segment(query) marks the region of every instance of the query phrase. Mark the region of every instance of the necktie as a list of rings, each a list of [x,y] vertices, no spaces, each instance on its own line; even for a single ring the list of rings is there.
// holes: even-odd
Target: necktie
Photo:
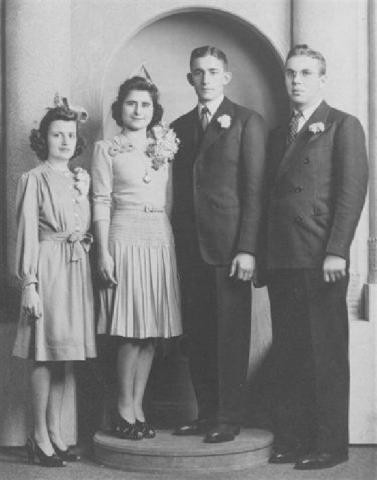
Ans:
[[[287,146],[289,146],[295,139],[297,135],[298,131],[298,127],[300,118],[302,117],[302,113],[300,112],[294,112],[291,117],[288,127],[287,140]]]
[[[201,111],[201,115],[200,120],[203,131],[204,132],[205,132],[207,128],[210,121],[210,113],[209,109],[205,106],[204,106]]]

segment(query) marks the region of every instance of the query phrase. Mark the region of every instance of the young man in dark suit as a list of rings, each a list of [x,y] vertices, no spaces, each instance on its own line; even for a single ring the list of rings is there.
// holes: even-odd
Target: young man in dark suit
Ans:
[[[254,272],[256,244],[261,213],[261,196],[264,171],[265,137],[263,120],[259,114],[234,103],[224,96],[224,87],[232,80],[225,53],[215,47],[205,46],[196,49],[191,53],[188,81],[194,88],[199,101],[193,110],[174,121],[172,126],[181,142],[179,151],[173,163],[173,208],[172,221],[176,242],[178,264],[182,281],[183,308],[187,346],[191,375],[198,404],[198,419],[181,426],[174,432],[178,435],[203,434],[205,442],[214,443],[233,440],[240,430],[240,400],[247,373],[251,314],[251,280]]]
[[[322,55],[304,45],[298,45],[289,52],[285,67],[286,86],[293,108],[291,119],[287,125],[272,131],[267,150],[268,208],[265,232],[262,244],[266,247],[265,262],[273,325],[273,376],[275,406],[274,410],[274,449],[270,459],[271,463],[295,463],[295,469],[315,469],[329,467],[348,459],[348,416],[349,388],[347,290],[349,278],[349,259],[350,247],[365,199],[368,173],[364,133],[359,121],[353,116],[330,107],[323,99],[322,94],[326,79],[326,64]]]

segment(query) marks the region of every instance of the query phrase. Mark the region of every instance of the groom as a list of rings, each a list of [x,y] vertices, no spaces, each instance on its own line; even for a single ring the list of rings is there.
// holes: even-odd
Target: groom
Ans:
[[[224,96],[224,88],[231,80],[226,54],[211,45],[194,49],[191,54],[188,80],[198,96],[198,103],[193,110],[174,121],[172,126],[181,142],[179,151],[173,163],[173,184],[174,200],[172,220],[176,243],[178,262],[182,284],[183,308],[190,370],[198,405],[198,419],[176,428],[175,435],[204,434],[204,442],[215,443],[233,440],[240,430],[240,411],[241,395],[247,374],[251,312],[251,280],[254,275],[256,242],[260,220],[262,182],[264,166],[265,142],[264,122],[259,114],[234,103]]]

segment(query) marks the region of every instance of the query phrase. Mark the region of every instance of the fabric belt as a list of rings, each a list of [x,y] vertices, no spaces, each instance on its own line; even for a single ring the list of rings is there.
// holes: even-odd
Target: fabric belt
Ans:
[[[70,247],[70,262],[75,262],[80,260],[85,254],[89,252],[91,245],[93,242],[93,236],[89,233],[75,232],[71,233],[63,232],[41,232],[39,236],[39,241],[67,242]]]
[[[115,205],[115,211],[121,210],[134,211],[141,211],[147,213],[161,213],[165,212],[164,208],[158,207],[156,207],[150,204],[142,204],[138,205],[126,204],[121,204],[119,203]]]

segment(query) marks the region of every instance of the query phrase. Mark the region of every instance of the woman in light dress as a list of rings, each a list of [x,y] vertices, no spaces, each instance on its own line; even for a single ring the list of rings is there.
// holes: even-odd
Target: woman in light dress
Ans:
[[[66,361],[84,360],[96,356],[92,285],[88,254],[92,238],[88,231],[90,223],[90,208],[88,198],[89,176],[83,169],[69,170],[69,161],[82,151],[83,143],[78,134],[78,121],[85,113],[71,110],[66,100],[55,97],[55,108],[50,108],[42,119],[38,130],[32,130],[30,138],[32,148],[42,162],[35,168],[22,175],[18,183],[17,196],[17,274],[22,284],[21,312],[13,354],[22,358],[34,360],[31,377],[32,404],[34,420],[34,434],[28,440],[26,445],[29,461],[34,463],[37,458],[42,466],[57,467],[64,466],[66,461],[74,461],[79,458],[67,447],[62,437],[61,420],[62,401],[64,390]]]
[[[100,305],[98,333],[118,337],[119,349],[117,354],[118,394],[117,412],[113,432],[117,437],[136,440],[155,437],[155,431],[146,420],[143,409],[143,398],[154,355],[156,338],[170,338],[182,334],[179,290],[173,237],[167,213],[170,169],[169,164],[177,150],[178,142],[173,131],[161,125],[162,109],[158,101],[158,92],[156,86],[145,78],[136,76],[127,80],[120,86],[118,96],[112,107],[113,118],[121,128],[121,133],[110,140],[96,142],[92,167],[95,236],[98,243],[98,269],[105,286],[100,292]]]

